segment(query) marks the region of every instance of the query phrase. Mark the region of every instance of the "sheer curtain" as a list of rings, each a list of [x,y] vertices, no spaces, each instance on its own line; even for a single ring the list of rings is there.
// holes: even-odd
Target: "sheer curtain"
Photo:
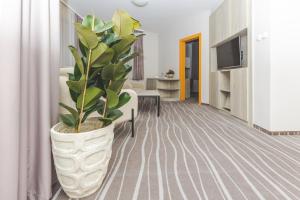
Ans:
[[[132,79],[135,80],[144,80],[144,58],[143,41],[143,36],[140,36],[136,42],[135,41],[134,48],[134,52],[135,52],[139,53],[139,57],[138,55],[134,60],[133,65]]]
[[[59,49],[59,0],[22,0],[18,1],[0,1],[0,18],[1,22],[0,41],[0,64],[1,68],[0,79],[0,155],[0,199],[11,200],[24,200],[28,199],[33,200],[48,200],[51,196],[51,152],[49,132],[51,126],[57,122],[58,85]]]
[[[60,31],[61,43],[60,63],[61,67],[63,67],[74,66],[75,62],[73,57],[68,47],[70,45],[72,45],[76,47],[79,47],[77,36],[76,31],[75,33],[74,23],[83,21],[82,20],[82,18],[65,4],[61,2],[60,5],[60,25],[61,33]]]

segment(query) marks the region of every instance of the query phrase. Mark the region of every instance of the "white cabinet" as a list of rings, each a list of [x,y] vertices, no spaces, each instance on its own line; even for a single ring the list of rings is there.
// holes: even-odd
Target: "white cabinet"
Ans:
[[[229,0],[230,8],[230,16],[231,28],[230,26],[231,32],[230,30],[232,36],[233,35],[247,28],[248,20],[248,6],[249,0]]]
[[[230,81],[231,101],[231,114],[243,120],[247,121],[248,112],[248,105],[247,101],[248,97],[247,92],[247,68],[240,68],[238,69],[234,69],[230,70]]]
[[[248,27],[248,8],[249,0],[224,0],[224,2],[211,14],[210,19],[210,46],[214,46],[220,43],[238,33],[242,31]]]
[[[230,12],[229,5],[230,7],[229,1],[226,0],[218,7],[214,14],[214,40],[215,38],[214,44],[221,42],[229,36],[230,32],[230,23],[228,23],[230,20]]]
[[[208,45],[213,46],[216,42],[216,38],[215,34],[216,36],[215,32],[216,34],[215,27],[215,13],[213,13],[210,15],[209,22],[209,33],[210,31],[209,42],[210,44]]]
[[[219,108],[219,94],[218,96],[219,88],[219,84],[218,80],[219,72],[210,72],[210,105],[215,107],[218,108]]]

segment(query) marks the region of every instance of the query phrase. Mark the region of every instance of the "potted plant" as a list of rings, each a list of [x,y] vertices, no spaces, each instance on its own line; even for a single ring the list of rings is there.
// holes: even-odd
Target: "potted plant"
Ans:
[[[114,135],[114,121],[122,115],[122,112],[118,109],[129,101],[130,97],[128,93],[122,93],[121,90],[128,74],[132,69],[126,63],[137,55],[131,52],[131,47],[136,40],[138,36],[134,34],[134,30],[140,27],[140,23],[124,11],[116,11],[113,16],[112,21],[104,22],[100,19],[90,15],[86,16],[81,24],[76,22],[75,26],[79,41],[79,47],[80,51],[73,46],[69,46],[70,50],[73,55],[76,62],[73,74],[69,74],[69,80],[65,83],[68,85],[71,97],[75,104],[74,107],[60,103],[69,113],[60,116],[62,122],[55,125],[51,130],[52,151],[58,179],[63,189],[68,196],[72,198],[80,198],[88,196],[95,192],[101,185],[106,173],[111,154],[112,143]],[[89,118],[90,114],[98,112],[100,117],[94,118]]]
[[[175,72],[174,71],[170,69],[166,74],[165,77],[168,78],[174,78]]]

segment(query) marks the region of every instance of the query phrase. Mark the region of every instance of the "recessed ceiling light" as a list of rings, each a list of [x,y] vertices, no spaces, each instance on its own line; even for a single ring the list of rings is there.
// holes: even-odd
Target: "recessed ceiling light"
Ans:
[[[132,0],[131,2],[136,6],[140,7],[144,7],[148,4],[148,0]]]

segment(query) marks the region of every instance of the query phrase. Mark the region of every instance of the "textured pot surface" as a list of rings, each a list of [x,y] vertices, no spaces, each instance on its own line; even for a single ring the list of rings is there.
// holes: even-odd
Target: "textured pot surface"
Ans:
[[[51,128],[51,133],[52,149],[56,171],[60,184],[67,195],[72,198],[80,198],[88,196],[95,192],[99,189],[107,172],[107,168],[111,157],[112,143],[114,135],[113,131],[114,127],[114,123],[104,128],[82,133],[61,133],[57,132],[57,126],[63,125],[60,123]]]

